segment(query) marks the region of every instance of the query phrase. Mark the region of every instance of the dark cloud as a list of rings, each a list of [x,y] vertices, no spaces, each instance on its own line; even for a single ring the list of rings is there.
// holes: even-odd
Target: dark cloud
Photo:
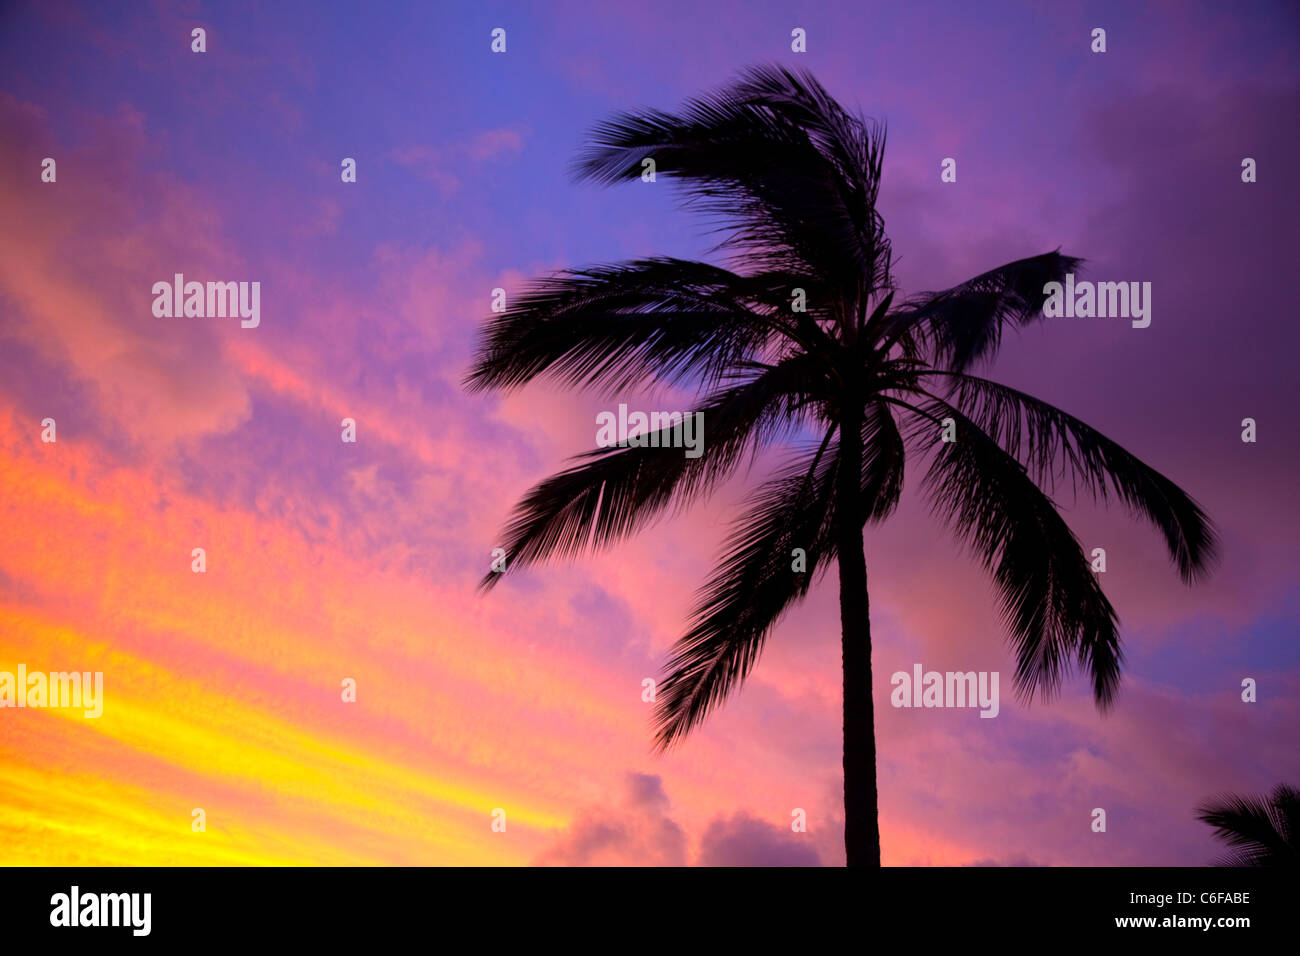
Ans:
[[[583,811],[561,838],[534,861],[538,865],[581,866],[681,866],[687,864],[687,840],[682,828],[666,815],[670,804],[658,776],[630,772],[625,779],[622,800],[612,807],[589,808]]]
[[[807,834],[797,834],[739,811],[728,819],[715,819],[702,836],[697,863],[701,866],[821,866],[819,856],[808,840]]]
[[[613,806],[585,809],[555,843],[535,859],[536,866],[682,866],[688,863],[687,834],[668,814],[670,802],[658,775],[627,773],[621,800]],[[818,866],[822,863],[807,834],[796,834],[740,811],[728,818],[719,817],[712,821],[701,837],[696,866]]]
[[[1003,859],[993,859],[989,858],[973,861],[970,865],[974,867],[1035,867],[1044,865],[1022,855],[1018,855]]]

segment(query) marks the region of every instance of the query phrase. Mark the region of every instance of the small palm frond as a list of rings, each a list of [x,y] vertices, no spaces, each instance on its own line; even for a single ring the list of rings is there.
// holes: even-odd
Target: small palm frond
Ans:
[[[1300,790],[1279,784],[1267,797],[1223,795],[1196,808],[1198,818],[1215,829],[1215,836],[1227,844],[1230,849],[1216,864],[1226,866],[1300,866]]]

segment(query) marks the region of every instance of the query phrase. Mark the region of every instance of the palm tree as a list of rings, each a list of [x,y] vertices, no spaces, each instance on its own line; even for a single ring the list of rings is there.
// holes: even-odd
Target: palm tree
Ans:
[[[595,128],[574,169],[577,178],[608,184],[640,178],[652,159],[656,174],[680,181],[689,206],[712,216],[728,266],[663,257],[564,271],[539,280],[485,327],[466,385],[473,391],[516,388],[540,377],[613,395],[634,386],[674,384],[696,387],[709,436],[698,459],[663,450],[675,437],[667,427],[645,447],[600,448],[534,487],[517,506],[503,537],[511,569],[607,546],[665,512],[699,500],[762,448],[791,443],[798,454],[757,492],[699,600],[689,631],[675,645],[656,704],[657,746],[674,745],[745,680],[779,618],[833,563],[837,564],[842,632],[845,838],[848,865],[880,865],[869,617],[863,526],[890,516],[899,501],[908,454],[930,459],[923,486],[934,508],[987,565],[999,588],[1018,659],[1015,686],[1024,699],[1053,693],[1072,659],[1089,672],[1096,701],[1104,710],[1116,695],[1121,659],[1116,615],[1049,493],[1063,479],[1103,500],[1111,493],[1157,526],[1183,578],[1191,583],[1212,561],[1215,535],[1202,510],[1178,486],[1084,423],[1022,392],[973,374],[996,351],[1005,328],[1025,325],[1041,317],[1045,282],[1062,280],[1080,261],[1054,252],[1012,262],[947,290],[895,303],[890,247],[877,206],[884,142],[884,129],[844,110],[810,74],[762,66],[748,70],[723,90],[689,101],[678,115],[652,110],[620,114]],[[806,552],[806,570],[795,571],[794,549]]]
[[[1268,796],[1240,796],[1225,794],[1197,807],[1197,818],[1214,828],[1216,837],[1228,844],[1230,851],[1216,863],[1223,866],[1300,866],[1300,790],[1279,783]]]

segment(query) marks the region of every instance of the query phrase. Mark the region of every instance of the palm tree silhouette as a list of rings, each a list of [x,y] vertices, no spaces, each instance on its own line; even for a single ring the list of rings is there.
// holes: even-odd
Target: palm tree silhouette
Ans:
[[[931,459],[923,484],[931,504],[992,571],[1018,658],[1014,685],[1023,698],[1053,693],[1072,658],[1090,673],[1096,701],[1104,710],[1116,696],[1121,660],[1116,614],[1049,494],[1062,479],[1102,500],[1111,494],[1158,527],[1184,580],[1193,581],[1212,561],[1216,537],[1204,512],[1178,486],[1084,423],[1037,399],[971,372],[996,353],[1004,330],[1041,317],[1045,282],[1062,280],[1080,261],[1054,252],[1012,262],[948,290],[895,303],[890,246],[877,207],[884,129],[844,110],[810,73],[757,66],[720,91],[689,101],[679,115],[653,110],[623,113],[596,127],[574,167],[576,178],[607,184],[635,180],[647,169],[682,183],[688,204],[715,220],[730,267],[663,257],[560,272],[539,280],[484,329],[466,385],[472,391],[516,388],[540,377],[613,394],[637,385],[688,384],[697,388],[708,434],[700,458],[665,450],[674,437],[666,428],[646,447],[600,448],[536,486],[518,503],[503,538],[511,569],[607,546],[665,512],[699,500],[759,450],[793,439],[800,453],[758,491],[700,597],[690,628],[674,647],[656,704],[657,746],[666,749],[693,728],[748,676],[778,618],[836,562],[842,627],[845,842],[848,865],[880,865],[865,526],[888,517],[899,501],[908,454]],[[793,571],[792,553],[806,551],[806,572]]]
[[[1227,854],[1215,863],[1222,866],[1300,866],[1300,790],[1279,783],[1269,795],[1244,797],[1226,794],[1209,801],[1197,808],[1197,818],[1214,828],[1216,837],[1230,846]]]

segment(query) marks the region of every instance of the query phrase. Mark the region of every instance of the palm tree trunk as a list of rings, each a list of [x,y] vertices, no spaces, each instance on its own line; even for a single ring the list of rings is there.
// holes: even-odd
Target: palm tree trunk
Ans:
[[[880,857],[869,612],[863,533],[861,478],[863,455],[861,406],[842,413],[840,435],[841,466],[837,479],[838,560],[842,635],[845,832],[846,862],[848,866],[880,866]]]

